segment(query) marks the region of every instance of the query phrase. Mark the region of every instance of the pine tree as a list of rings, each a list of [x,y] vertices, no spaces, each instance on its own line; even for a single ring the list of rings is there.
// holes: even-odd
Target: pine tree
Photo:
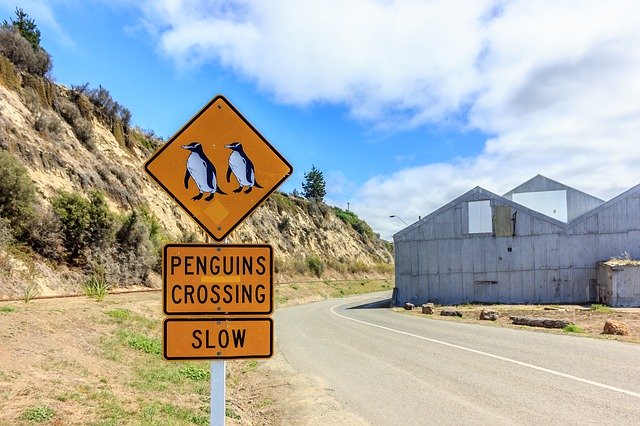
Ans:
[[[302,184],[303,192],[304,197],[308,199],[315,199],[319,201],[323,201],[323,199],[326,194],[326,184],[322,172],[320,171],[313,165],[311,170],[304,175],[304,180]]]
[[[27,40],[36,51],[40,49],[41,34],[34,20],[29,18],[22,8],[16,8],[15,12],[17,19],[11,19],[10,23],[5,20],[3,23],[3,27],[17,29],[22,36]]]

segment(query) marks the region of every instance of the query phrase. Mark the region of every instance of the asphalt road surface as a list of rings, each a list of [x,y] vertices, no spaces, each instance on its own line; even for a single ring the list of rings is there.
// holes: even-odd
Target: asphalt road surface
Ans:
[[[640,424],[640,345],[567,335],[561,335],[435,320],[391,311],[380,304],[391,295],[387,293],[333,300],[293,307],[278,309],[275,316],[277,349],[292,367],[329,391],[345,410],[374,425],[417,424]]]

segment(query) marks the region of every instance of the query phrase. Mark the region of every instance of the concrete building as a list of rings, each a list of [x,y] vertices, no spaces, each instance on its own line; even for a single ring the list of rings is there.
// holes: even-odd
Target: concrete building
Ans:
[[[407,302],[419,304],[429,301],[441,304],[455,304],[471,302],[531,303],[588,303],[602,300],[598,283],[598,262],[608,260],[625,252],[634,258],[640,258],[640,184],[606,202],[539,175],[502,196],[496,195],[478,186],[394,235],[396,278],[394,300],[397,306]]]

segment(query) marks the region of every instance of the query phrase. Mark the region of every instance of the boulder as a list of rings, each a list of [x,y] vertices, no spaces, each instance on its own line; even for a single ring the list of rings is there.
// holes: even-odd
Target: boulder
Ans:
[[[422,308],[422,313],[425,314],[433,314],[434,312],[434,304],[432,303],[426,303],[421,306]]]
[[[482,310],[479,317],[480,320],[487,320],[496,321],[498,318],[498,313],[497,311],[493,311],[482,309]]]
[[[527,317],[523,317],[511,316],[512,323],[518,325],[524,325],[536,327],[553,328],[557,328],[562,329],[570,324],[570,320],[559,319],[537,318]]]
[[[415,307],[415,305],[411,303],[407,302],[404,305],[404,309],[407,310],[413,310]]]
[[[443,309],[441,312],[441,316],[453,316],[462,317],[463,315],[460,311]]]
[[[627,324],[623,322],[619,321],[611,320],[606,320],[604,325],[603,334],[618,335],[627,335],[629,332],[629,328]]]

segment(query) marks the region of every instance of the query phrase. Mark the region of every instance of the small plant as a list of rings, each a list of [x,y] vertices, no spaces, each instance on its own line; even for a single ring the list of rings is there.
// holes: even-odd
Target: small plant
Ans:
[[[102,301],[106,296],[108,292],[109,285],[106,279],[106,273],[103,268],[98,267],[89,278],[85,283],[84,287],[85,293],[88,297],[94,298],[98,301]]]
[[[591,304],[590,309],[591,310],[595,312],[604,313],[611,313],[615,311],[610,307],[605,305],[599,304]]]
[[[120,322],[126,319],[130,318],[132,312],[127,309],[120,308],[116,308],[107,312],[107,316],[108,315],[113,318],[120,321]]]
[[[146,353],[154,355],[161,355],[162,351],[162,346],[161,342],[157,339],[151,338],[142,334],[125,330],[118,330],[117,334],[118,334],[125,344],[129,345],[128,346]]]
[[[582,333],[586,332],[580,327],[574,324],[570,324],[563,328],[563,331],[573,333]]]
[[[236,413],[233,409],[229,408],[226,408],[225,411],[225,417],[228,417],[235,420],[239,420],[241,419],[240,415]]]
[[[193,380],[210,380],[210,375],[209,371],[203,369],[192,365],[187,365],[180,368],[179,367],[178,374],[183,377]]]
[[[319,278],[322,274],[324,270],[324,262],[318,256],[314,255],[310,255],[307,259],[307,265],[312,274]]]
[[[51,408],[47,406],[39,406],[30,408],[23,412],[21,419],[33,422],[39,423],[49,421],[55,416],[55,411]]]
[[[0,313],[7,313],[14,312],[16,309],[12,306],[6,305],[4,306],[0,306]]]
[[[38,292],[36,284],[31,284],[25,287],[22,299],[23,299],[25,303],[27,303],[36,296]]]

